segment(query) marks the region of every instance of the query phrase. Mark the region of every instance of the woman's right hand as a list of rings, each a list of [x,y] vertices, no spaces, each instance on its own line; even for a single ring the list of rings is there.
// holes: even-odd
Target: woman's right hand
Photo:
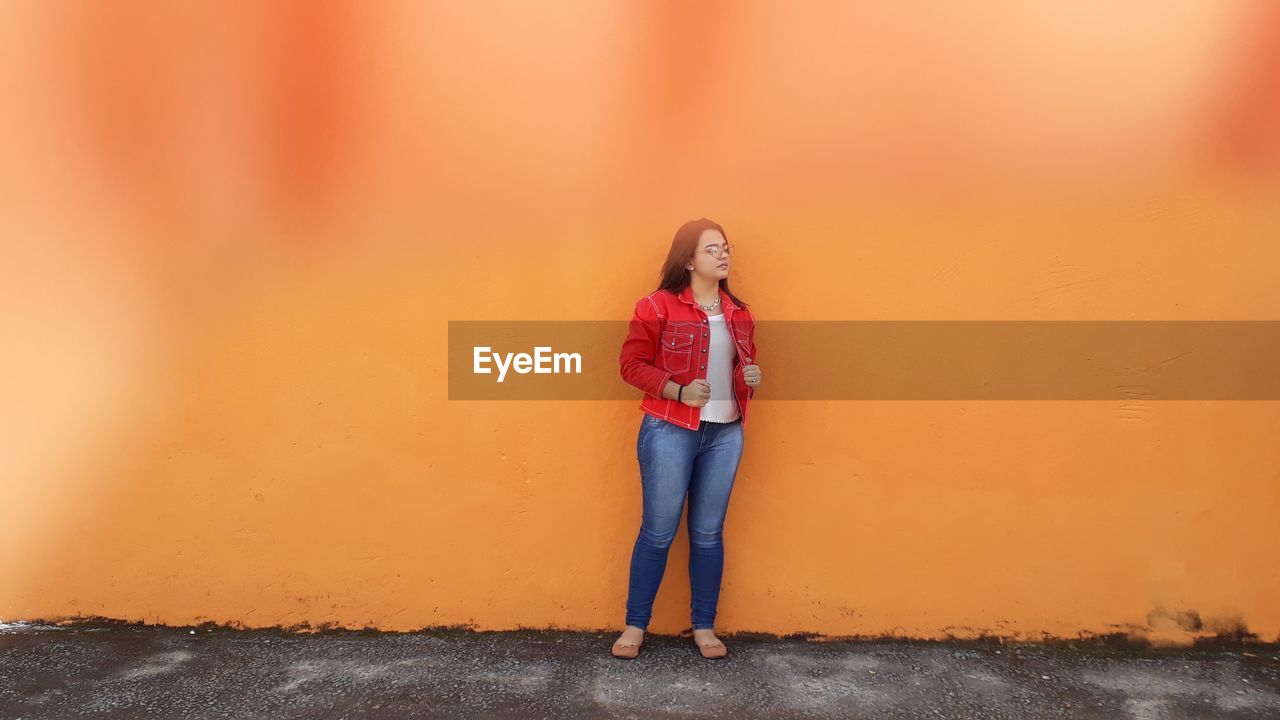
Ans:
[[[703,379],[695,379],[693,382],[685,386],[680,396],[683,404],[695,407],[702,407],[706,405],[710,398],[711,394],[711,388],[709,382]]]

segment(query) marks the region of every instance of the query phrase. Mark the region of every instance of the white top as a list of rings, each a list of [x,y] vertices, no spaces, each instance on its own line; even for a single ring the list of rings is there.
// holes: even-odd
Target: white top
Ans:
[[[707,379],[711,386],[711,396],[707,404],[701,408],[701,419],[710,422],[726,423],[736,420],[740,414],[738,405],[733,389],[733,370],[737,351],[722,314],[708,317],[710,321],[710,340],[708,355]]]

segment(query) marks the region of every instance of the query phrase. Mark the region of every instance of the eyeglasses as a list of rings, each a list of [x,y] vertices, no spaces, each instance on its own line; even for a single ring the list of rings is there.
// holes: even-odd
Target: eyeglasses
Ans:
[[[705,250],[717,259],[722,259],[723,257],[730,256],[734,250],[734,246],[727,243],[724,246],[718,245],[707,247]]]

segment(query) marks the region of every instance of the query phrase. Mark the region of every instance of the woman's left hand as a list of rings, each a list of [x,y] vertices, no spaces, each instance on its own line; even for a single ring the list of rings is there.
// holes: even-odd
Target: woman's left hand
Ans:
[[[751,363],[751,358],[746,358],[747,363],[743,369],[743,376],[746,383],[749,387],[758,387],[761,382],[761,372],[759,366]]]

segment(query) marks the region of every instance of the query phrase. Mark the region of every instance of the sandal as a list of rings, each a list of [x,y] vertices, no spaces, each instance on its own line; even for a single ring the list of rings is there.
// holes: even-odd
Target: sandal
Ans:
[[[723,643],[718,640],[705,643],[698,643],[695,639],[695,642],[702,656],[707,659],[718,659],[727,656],[727,648]]]
[[[640,648],[644,641],[639,642],[625,641],[619,639],[612,645],[612,654],[616,657],[628,659],[633,659],[638,656]]]

